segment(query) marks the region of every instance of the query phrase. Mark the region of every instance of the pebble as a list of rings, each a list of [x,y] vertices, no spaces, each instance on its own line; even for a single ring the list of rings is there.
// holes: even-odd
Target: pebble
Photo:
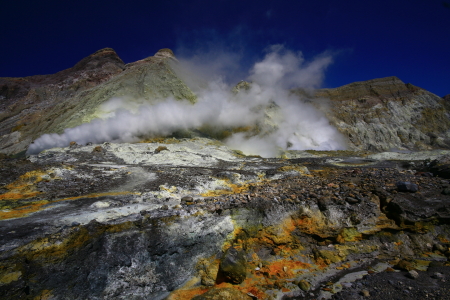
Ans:
[[[359,200],[352,197],[348,197],[346,198],[346,202],[348,202],[350,204],[356,204],[360,201]]]
[[[419,274],[414,270],[410,270],[408,273],[410,278],[417,279],[419,276]]]
[[[367,290],[362,290],[361,293],[364,297],[369,297],[370,296],[370,292]]]
[[[432,275],[432,278],[439,279],[443,279],[444,277],[444,275],[442,273],[436,272]]]
[[[193,201],[193,197],[189,196],[185,196],[181,198],[181,201],[184,202],[191,202]]]

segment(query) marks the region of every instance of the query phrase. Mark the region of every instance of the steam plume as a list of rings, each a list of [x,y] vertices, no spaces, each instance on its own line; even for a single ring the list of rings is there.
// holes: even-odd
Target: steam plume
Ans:
[[[97,119],[73,128],[68,128],[61,134],[46,134],[37,139],[29,148],[28,153],[33,154],[49,148],[67,146],[72,140],[80,144],[93,143],[101,143],[106,141],[123,142],[133,142],[144,136],[166,136],[176,131],[192,129],[208,126],[220,130],[239,127],[258,126],[258,132],[241,132],[233,134],[224,141],[232,148],[241,150],[247,154],[256,154],[266,157],[275,156],[280,149],[303,150],[307,149],[326,150],[345,149],[344,140],[336,129],[331,126],[323,114],[312,106],[290,93],[289,88],[296,87],[311,90],[320,86],[326,68],[332,61],[331,56],[324,55],[310,62],[305,62],[302,54],[289,51],[280,46],[274,46],[261,62],[256,63],[250,71],[248,79],[253,82],[238,94],[232,92],[232,87],[217,78],[205,84],[196,84],[187,80],[188,84],[197,93],[198,101],[194,106],[186,100],[179,101],[169,98],[162,102],[153,105],[143,104],[137,107],[135,103],[129,100],[114,98],[103,104],[102,109],[107,113],[105,119]],[[183,68],[182,61],[178,67]]]

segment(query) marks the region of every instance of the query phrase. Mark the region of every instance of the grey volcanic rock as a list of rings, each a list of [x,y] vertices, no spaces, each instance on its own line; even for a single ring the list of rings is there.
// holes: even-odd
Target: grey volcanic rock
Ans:
[[[329,109],[324,110],[333,125],[348,138],[350,148],[354,149],[376,151],[383,151],[394,149],[422,150],[436,148],[448,148],[450,140],[450,119],[448,101],[413,85],[404,83],[396,77],[384,78],[352,83],[344,86],[332,89],[324,89],[317,91],[315,97],[330,99]]]
[[[400,181],[396,183],[396,184],[398,191],[403,192],[409,192],[414,193],[418,191],[418,185],[410,182],[406,182]]]
[[[357,167],[349,159],[349,164],[335,165],[336,157],[310,157],[291,159],[266,159],[239,154],[216,141],[197,138],[180,140],[168,139],[168,143],[105,144],[50,149],[29,157],[29,160],[7,159],[0,160],[2,189],[0,195],[0,291],[3,299],[162,299],[181,300],[196,297],[210,299],[226,294],[236,298],[247,295],[254,299],[299,299],[306,297],[328,299],[343,286],[369,274],[366,269],[371,264],[378,273],[398,263],[394,258],[408,260],[413,268],[421,268],[429,261],[448,262],[450,197],[440,192],[450,184],[448,179],[421,176],[410,170],[401,169],[406,161],[373,160],[371,164]],[[417,182],[421,193],[401,193],[396,190],[396,181]],[[225,271],[233,283],[221,282],[218,274]],[[352,204],[345,202],[350,196],[360,201]],[[155,152],[158,147],[166,147],[168,151]],[[93,150],[102,147],[102,153]]]

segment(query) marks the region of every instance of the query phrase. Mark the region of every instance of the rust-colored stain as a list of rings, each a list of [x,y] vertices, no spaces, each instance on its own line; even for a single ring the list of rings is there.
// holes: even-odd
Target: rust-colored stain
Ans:
[[[47,200],[43,200],[35,201],[25,205],[11,209],[7,209],[0,211],[0,220],[4,220],[9,219],[25,217],[32,213],[37,212],[43,210],[45,205],[63,201],[75,200],[83,198],[94,198],[106,196],[117,196],[122,195],[137,194],[133,192],[107,192],[105,193],[94,193],[86,195],[65,198],[52,201]]]
[[[290,278],[294,277],[298,274],[304,272],[301,270],[309,270],[309,271],[313,270],[313,265],[299,261],[287,260],[282,259],[272,262],[266,266],[262,268],[262,272],[267,271],[269,275],[273,275],[279,278]]]
[[[198,288],[186,289],[182,289],[174,291],[173,291],[167,299],[170,300],[190,300],[194,297],[205,293],[210,289],[206,287],[196,287]]]
[[[94,193],[86,195],[71,197],[60,199],[54,202],[56,202],[70,200],[75,200],[83,198],[94,198],[106,196],[118,196],[122,195],[139,194],[135,192],[131,192],[125,191],[123,192],[112,192],[98,193]]]
[[[266,299],[267,297],[266,293],[260,288],[257,287],[261,284],[261,282],[259,278],[251,278],[247,277],[240,285],[233,285],[229,283],[223,282],[214,286],[214,288],[233,288],[242,292],[246,294],[249,293],[253,294],[255,296],[259,299]]]
[[[261,282],[257,281],[248,280],[244,281],[245,286],[241,288],[237,288],[241,291],[247,294],[248,293],[250,293],[257,297],[257,299],[265,299],[268,297],[267,296],[262,290],[257,288],[256,284],[261,284]]]
[[[30,243],[19,248],[19,252],[23,254],[28,260],[42,260],[50,262],[55,262],[66,257],[75,250],[86,244],[92,237],[92,236],[85,227],[81,227],[72,232],[68,237],[64,237],[56,235],[48,237],[40,238]]]
[[[447,238],[442,235],[438,235],[438,237],[437,237],[440,241],[442,243],[446,243],[446,244],[450,243],[450,242]]]
[[[327,259],[321,258],[323,257],[319,257],[315,259],[316,265],[318,268],[318,269],[322,270],[328,267],[331,262]]]
[[[17,218],[23,217],[28,215],[31,213],[41,210],[43,206],[49,203],[50,202],[46,200],[42,200],[40,201],[34,202],[28,205],[12,209],[13,210],[4,210],[0,211],[0,220],[3,220]]]
[[[5,186],[5,187],[9,191],[0,195],[0,200],[8,200],[25,199],[37,196],[41,192],[36,191],[35,184],[43,180],[42,176],[49,174],[44,171],[40,170],[31,171],[26,173],[22,175],[15,181]]]
[[[92,228],[88,229],[84,226],[72,227],[68,233],[59,233],[37,239],[17,249],[22,256],[31,261],[35,261],[44,264],[56,264],[70,256],[79,249],[85,246],[93,240],[105,233],[111,233],[124,231],[129,229],[134,226],[133,222],[127,222],[120,224],[99,224]]]
[[[249,185],[243,184],[245,185],[239,185],[233,184],[229,182],[226,180],[224,180],[224,184],[229,188],[227,189],[210,190],[206,192],[201,194],[201,196],[206,197],[213,197],[222,195],[235,194],[245,193],[249,189]]]

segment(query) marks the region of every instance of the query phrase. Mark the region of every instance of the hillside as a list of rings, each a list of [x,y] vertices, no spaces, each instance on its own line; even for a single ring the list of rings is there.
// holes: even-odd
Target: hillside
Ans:
[[[191,103],[196,103],[198,88],[194,86],[195,93],[183,80],[188,80],[191,86],[190,74],[186,75],[170,49],[162,49],[151,57],[125,65],[112,48],[105,48],[83,59],[73,67],[52,75],[42,75],[20,78],[0,78],[0,153],[11,155],[25,151],[32,142],[44,134],[56,133],[61,134],[66,129],[78,126],[106,116],[103,106],[113,99],[121,99],[134,105],[152,105],[170,98],[180,100],[185,99]],[[299,90],[293,93],[298,96],[299,106],[311,103],[326,115],[332,126],[342,133],[341,139],[346,142],[336,142],[351,150],[387,151],[392,149],[405,150],[417,150],[446,149],[450,146],[449,141],[450,122],[447,101],[431,93],[410,84],[405,84],[395,76],[353,83],[338,88],[317,90],[313,97]],[[250,130],[249,136],[263,132],[272,132],[280,126],[278,119],[285,117],[276,115],[269,102],[264,118],[254,123],[215,129],[212,136],[209,124],[201,124],[201,128],[189,128],[188,136],[227,137],[230,135],[217,131],[243,130],[239,127],[258,126]],[[318,119],[322,118],[318,111],[310,112]],[[251,92],[243,107],[253,98]],[[289,150],[289,146],[278,145],[285,150]],[[312,110],[304,105],[303,110]],[[240,94],[246,94],[244,89]],[[249,111],[255,111],[255,107]]]

